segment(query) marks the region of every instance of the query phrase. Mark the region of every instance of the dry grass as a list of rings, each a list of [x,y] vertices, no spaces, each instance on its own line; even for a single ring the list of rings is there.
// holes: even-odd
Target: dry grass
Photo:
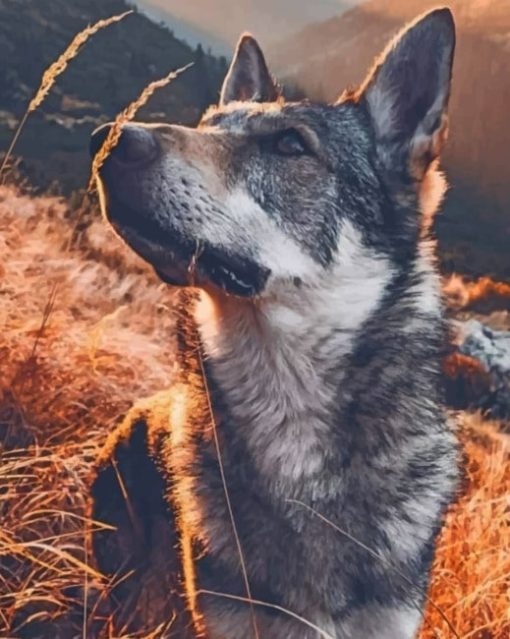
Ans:
[[[0,474],[0,637],[114,637],[103,603],[109,584],[86,563],[85,527],[101,524],[85,520],[89,474],[94,458],[119,416],[138,398],[167,386],[172,377],[173,321],[171,310],[173,297],[169,289],[160,285],[143,263],[122,247],[99,220],[79,235],[77,219],[60,200],[22,196],[12,187],[0,187],[1,286],[0,315],[3,331],[0,337],[0,432],[3,444]],[[494,427],[473,416],[464,418],[462,431],[468,460],[469,483],[464,497],[448,517],[448,525],[442,536],[434,572],[431,594],[463,639],[506,639],[510,634],[508,586],[510,581],[510,531],[509,510],[510,474],[508,442]],[[421,639],[452,636],[438,612],[430,606]]]
[[[479,310],[480,312],[487,313],[494,309],[505,309],[510,310],[510,283],[496,282],[488,277],[483,277],[473,281],[468,281],[458,275],[453,275],[446,280],[444,287],[444,291],[450,306],[456,310]]]
[[[462,639],[507,639],[510,635],[510,443],[508,436],[498,435],[498,425],[483,421],[479,415],[463,415],[461,421],[461,434],[465,450],[467,466],[465,493],[449,515],[439,543],[433,574],[430,598],[446,615]],[[421,639],[433,639],[452,636],[437,610],[429,605]]]
[[[116,118],[101,148],[96,154],[92,163],[91,178],[89,189],[93,187],[95,182],[98,177],[99,171],[112,151],[117,145],[120,139],[123,125],[131,121],[137,113],[148,101],[156,91],[167,86],[180,75],[193,66],[192,62],[183,67],[169,73],[163,78],[149,83],[143,90],[136,100],[129,104]]]
[[[113,24],[122,20],[133,12],[129,11],[109,18],[100,20],[94,24],[87,27],[76,35],[64,52],[60,55],[58,59],[50,65],[43,75],[40,86],[35,95],[29,104],[28,111],[32,112],[38,109],[43,102],[59,76],[66,70],[70,61],[76,57],[87,40],[101,30]]]
[[[115,420],[127,410],[133,400],[166,386],[171,378],[173,341],[172,296],[130,252],[125,252],[101,222],[93,223],[84,236],[72,238],[73,222],[65,205],[56,199],[22,197],[11,187],[1,187],[0,192],[1,284],[0,294],[0,427],[2,459],[0,469],[0,637],[9,636],[21,623],[29,623],[36,637],[39,625],[64,612],[75,597],[81,598],[86,575],[94,589],[101,587],[97,575],[86,567],[84,542],[87,482],[93,460]],[[53,298],[52,308],[48,318],[48,302]]]

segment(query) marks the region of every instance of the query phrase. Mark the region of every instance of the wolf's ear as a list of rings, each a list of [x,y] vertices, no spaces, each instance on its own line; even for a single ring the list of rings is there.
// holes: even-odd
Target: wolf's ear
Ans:
[[[225,79],[221,93],[220,104],[226,104],[233,101],[245,101],[268,102],[276,101],[279,95],[279,90],[267,67],[264,56],[256,40],[250,34],[243,34],[237,46],[232,63]]]
[[[447,109],[449,99],[455,39],[455,26],[452,14],[449,9],[437,9],[417,20],[391,43],[365,82],[361,90],[360,100],[365,101],[374,126],[379,153],[385,163],[400,170],[399,162],[406,162],[411,171],[421,176],[431,162],[438,156],[447,133]]]

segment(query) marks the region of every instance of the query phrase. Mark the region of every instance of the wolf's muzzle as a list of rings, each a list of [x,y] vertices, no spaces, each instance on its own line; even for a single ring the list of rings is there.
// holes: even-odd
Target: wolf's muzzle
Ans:
[[[153,161],[158,156],[158,144],[154,132],[149,128],[132,125],[124,125],[118,142],[111,152],[109,158],[128,167],[130,165],[137,166],[147,164]],[[105,124],[94,131],[91,138],[89,148],[91,157],[94,158],[103,145],[112,126],[111,124]]]

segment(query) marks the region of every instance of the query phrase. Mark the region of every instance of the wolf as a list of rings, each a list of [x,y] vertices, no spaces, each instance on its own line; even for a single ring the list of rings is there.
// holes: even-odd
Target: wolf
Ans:
[[[345,91],[335,104],[284,101],[256,40],[246,33],[239,42],[217,106],[209,108],[196,128],[173,125],[124,124],[120,141],[101,170],[99,181],[103,211],[118,235],[153,267],[163,281],[181,289],[176,381],[168,393],[134,408],[105,446],[92,488],[93,516],[115,528],[96,532],[92,541],[99,567],[108,574],[128,573],[111,594],[124,623],[137,628],[159,627],[160,636],[281,639],[412,639],[421,625],[435,543],[447,508],[456,495],[459,471],[457,438],[444,406],[440,367],[447,336],[430,222],[446,188],[437,164],[446,136],[455,39],[454,19],[449,9],[437,9],[417,19],[390,43],[358,89]],[[101,149],[111,124],[93,133],[91,155]]]

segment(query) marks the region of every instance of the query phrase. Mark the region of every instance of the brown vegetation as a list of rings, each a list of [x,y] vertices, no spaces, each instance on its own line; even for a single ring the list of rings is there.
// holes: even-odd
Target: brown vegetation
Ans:
[[[460,420],[461,436],[465,451],[466,481],[464,492],[458,503],[449,513],[439,544],[432,577],[430,600],[443,611],[461,639],[503,639],[510,636],[510,518],[508,509],[510,490],[510,442],[507,437],[498,435],[498,424],[484,422],[479,416],[464,414]],[[426,619],[420,639],[449,638],[453,636],[436,607],[429,604]]]
[[[482,277],[472,281],[467,280],[458,275],[454,274],[445,281],[443,289],[448,301],[449,306],[455,310],[467,310],[487,314],[497,310],[505,310],[510,311],[510,284],[501,282],[497,282],[488,277]]]
[[[75,636],[71,633],[58,635],[47,624],[49,619],[62,615],[76,596],[83,599],[88,579],[100,586],[101,580],[86,564],[84,541],[88,475],[105,437],[133,400],[167,386],[171,380],[173,340],[172,296],[131,253],[125,252],[99,218],[83,232],[80,228],[90,212],[86,206],[72,215],[65,204],[55,199],[22,197],[11,187],[0,188],[1,285],[0,316],[3,331],[0,340],[0,434],[1,440],[0,501],[0,636]],[[23,629],[22,623],[28,623],[31,630]]]
[[[480,361],[456,351],[446,357],[443,366],[446,384],[447,398],[450,405],[457,409],[463,409],[473,405],[476,401],[481,399],[489,393],[491,388],[491,380],[490,375]]]

